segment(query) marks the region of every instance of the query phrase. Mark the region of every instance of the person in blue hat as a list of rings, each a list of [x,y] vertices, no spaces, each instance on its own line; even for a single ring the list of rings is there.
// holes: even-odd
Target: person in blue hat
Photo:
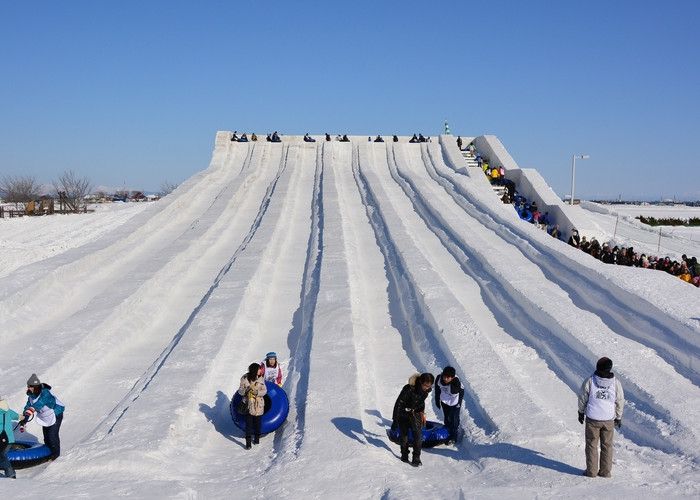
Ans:
[[[265,381],[275,382],[279,386],[283,385],[282,384],[282,370],[277,360],[277,354],[274,352],[267,352],[265,359],[261,363],[262,368]]]

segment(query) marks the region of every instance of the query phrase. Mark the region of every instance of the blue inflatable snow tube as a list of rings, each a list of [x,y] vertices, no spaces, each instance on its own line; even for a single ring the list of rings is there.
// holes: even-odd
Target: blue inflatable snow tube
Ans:
[[[425,426],[422,430],[422,447],[427,448],[433,447],[437,445],[444,444],[449,438],[449,430],[441,423],[433,421],[427,421]],[[387,435],[392,442],[399,443],[399,438],[400,434],[398,429],[394,430],[388,428]],[[408,434],[408,443],[410,447],[413,439],[412,431],[409,427]]]
[[[532,212],[528,210],[523,210],[523,211],[519,213],[521,219],[526,221],[528,222],[532,222],[533,218]]]
[[[14,469],[19,469],[39,464],[49,459],[51,455],[51,451],[46,445],[37,442],[21,441],[17,441],[8,445],[8,449],[7,456]]]
[[[266,381],[267,393],[265,397],[265,412],[262,416],[261,423],[261,430],[262,434],[271,433],[281,426],[287,418],[289,410],[289,401],[285,391],[274,383]],[[236,409],[242,397],[237,391],[234,395],[230,404],[230,413],[235,424],[241,429],[245,431],[246,425],[246,416],[237,412]]]

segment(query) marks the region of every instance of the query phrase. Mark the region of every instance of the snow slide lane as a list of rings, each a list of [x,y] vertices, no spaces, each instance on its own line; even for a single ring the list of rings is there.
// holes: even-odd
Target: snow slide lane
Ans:
[[[403,149],[399,145],[392,152],[400,165],[398,182],[403,183],[416,208],[433,230],[446,231],[446,245],[455,245],[481,266],[471,266],[472,270],[480,272],[487,281],[501,284],[496,290],[506,294],[502,302],[513,305],[526,305],[515,316],[520,321],[529,317],[534,322],[530,328],[521,328],[514,331],[543,354],[552,368],[577,392],[582,377],[576,373],[585,373],[596,356],[585,346],[611,342],[603,340],[616,337],[596,316],[576,308],[567,295],[549,281],[511,245],[505,247],[492,231],[484,229],[480,222],[464,215],[464,211],[428,176],[417,148],[412,153],[413,163],[402,157]],[[653,368],[678,381],[678,391],[651,390],[656,398],[652,399],[639,386],[649,385],[649,381],[632,371],[632,378],[620,370],[629,400],[628,415],[634,416],[627,427],[627,433],[639,443],[657,447],[671,452],[686,449],[689,437],[696,434],[687,406],[693,402],[674,396],[693,394],[693,388],[665,363],[655,362]],[[626,352],[635,351],[635,346],[625,339],[618,338],[615,345],[610,345],[606,353],[617,359],[625,359]],[[650,419],[666,434],[671,434],[670,440],[653,439],[657,432],[648,429]],[[581,322],[589,328],[581,338]],[[528,283],[540,283],[535,293]],[[667,412],[673,409],[673,420],[668,421]],[[590,342],[590,335],[597,336],[598,340]],[[565,359],[560,356],[568,351]],[[625,347],[623,352],[616,346]],[[572,365],[572,355],[576,362]]]

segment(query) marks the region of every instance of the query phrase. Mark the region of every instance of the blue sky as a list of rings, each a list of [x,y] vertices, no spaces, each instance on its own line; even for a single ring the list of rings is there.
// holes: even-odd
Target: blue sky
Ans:
[[[216,129],[285,133],[438,134],[447,118],[455,135],[496,134],[521,166],[537,168],[560,196],[570,191],[571,154],[586,153],[592,158],[577,163],[576,193],[586,197],[700,199],[697,146],[700,128],[700,1],[690,1],[464,1],[424,2],[402,1],[345,2],[129,1],[15,2],[0,0],[0,174],[32,174],[46,183],[68,168],[90,177],[94,184],[157,190],[163,181],[180,182],[208,165]]]

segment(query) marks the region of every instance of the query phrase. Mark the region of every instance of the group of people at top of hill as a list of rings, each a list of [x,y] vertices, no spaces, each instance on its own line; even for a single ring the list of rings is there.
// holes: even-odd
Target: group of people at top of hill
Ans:
[[[246,133],[242,133],[240,137],[237,135],[237,131],[234,131],[230,139],[231,142],[243,142],[241,143],[250,142],[256,142],[258,139],[257,135],[253,132],[249,139]],[[267,134],[266,139],[267,142],[272,142],[277,143],[282,142],[280,136],[277,131],[276,131],[271,134]]]
[[[32,421],[36,421],[41,426],[43,433],[44,443],[50,450],[49,460],[54,460],[60,456],[60,440],[59,433],[65,410],[65,406],[54,394],[50,385],[41,382],[36,374],[32,374],[27,381],[26,391],[27,399],[21,414],[10,408],[7,396],[0,397],[0,417],[1,421],[0,428],[0,469],[3,469],[6,478],[16,478],[16,474],[7,455],[11,444],[15,442],[14,431],[18,430],[23,433],[27,424]]]
[[[250,139],[246,133],[243,133],[239,136],[235,130],[230,137],[230,142],[254,142],[258,140],[257,134],[251,133]],[[412,143],[417,143],[430,142],[432,138],[423,136],[422,134],[413,134],[412,138],[407,142]],[[276,143],[282,142],[281,135],[276,131],[271,134],[267,134],[266,141]],[[336,141],[343,142],[351,142],[347,134],[342,135],[338,134],[335,138]],[[369,136],[367,141],[379,143],[385,142],[381,135],[378,135],[373,139]],[[303,141],[311,143],[317,141],[307,133],[303,137]],[[330,134],[326,133],[325,136],[325,141],[329,142],[333,140]],[[397,135],[392,135],[392,142],[399,142],[399,139]]]
[[[444,423],[450,435],[445,444],[452,444],[458,442],[459,421],[465,390],[453,367],[447,365],[437,377],[428,372],[411,376],[395,401],[392,417],[392,431],[399,432],[400,460],[416,467],[422,466],[421,456],[423,428],[427,424],[425,402],[433,388],[435,389],[435,406],[443,411]],[[614,429],[622,427],[622,418],[625,400],[621,384],[612,371],[613,363],[609,358],[603,357],[598,360],[593,374],[585,378],[579,390],[577,407],[579,424],[585,424],[585,446],[586,468],[582,475],[589,477],[611,477],[612,466]],[[409,463],[409,429],[412,437],[413,454]]]
[[[573,227],[571,236],[567,242],[572,246],[578,248],[604,263],[653,269],[664,271],[700,288],[700,265],[696,257],[689,257],[683,253],[680,262],[667,257],[659,257],[638,252],[632,247],[619,246],[606,243],[602,244],[594,237],[589,240],[584,236],[580,236],[577,230]]]

